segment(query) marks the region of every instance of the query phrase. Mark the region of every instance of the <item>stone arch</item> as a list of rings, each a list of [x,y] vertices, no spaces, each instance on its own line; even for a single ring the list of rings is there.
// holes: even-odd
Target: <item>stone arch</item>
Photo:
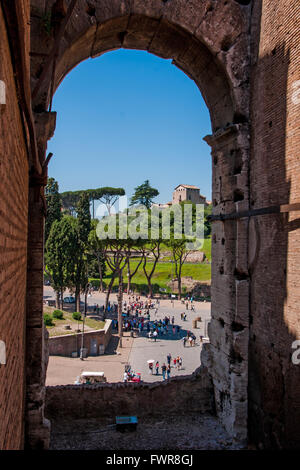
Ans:
[[[249,3],[232,0],[107,0],[77,0],[74,10],[59,41],[59,49],[55,52],[54,47],[69,6],[74,1],[48,0],[48,11],[52,10],[52,19],[45,29],[45,13],[38,0],[31,0],[31,75],[32,97],[40,162],[44,162],[48,140],[55,130],[55,113],[48,112],[51,96],[64,78],[79,62],[117,48],[141,49],[170,60],[196,82],[210,111],[213,134],[204,138],[212,148],[213,172],[213,215],[249,209],[248,167],[249,163]],[[247,255],[248,225],[247,218],[213,223],[212,318],[209,330],[210,342],[203,350],[202,362],[207,367],[213,382],[217,412],[222,422],[234,438],[245,440],[247,435],[248,342],[249,330],[249,283]],[[27,363],[31,373],[27,380],[28,398],[28,440],[34,442],[35,434],[30,434],[31,422],[36,426],[38,419],[43,427],[43,402],[40,398],[44,386],[43,347],[42,303],[43,259],[43,225],[42,202],[38,199],[32,182],[29,205],[29,249],[27,303],[29,323]],[[34,417],[33,403],[38,417]]]

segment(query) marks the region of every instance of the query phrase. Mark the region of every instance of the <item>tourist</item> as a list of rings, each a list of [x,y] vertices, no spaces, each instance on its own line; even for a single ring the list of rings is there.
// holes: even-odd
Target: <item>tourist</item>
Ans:
[[[167,371],[167,379],[170,379],[171,368],[169,364],[168,366],[167,369],[166,373]]]
[[[125,370],[123,378],[123,382],[127,382],[128,380],[128,375],[126,371]]]
[[[155,367],[156,371],[156,375],[158,375],[159,371],[159,361],[157,361]]]
[[[179,364],[180,358],[181,357],[177,356],[176,361],[177,370],[179,370],[180,366]]]
[[[174,368],[176,368],[176,364],[177,360],[176,362],[176,356],[173,360],[173,364]]]
[[[182,367],[182,359],[183,358],[179,357],[179,366],[178,370],[180,370]]]
[[[154,330],[153,335],[154,340],[156,343],[157,335],[158,335],[157,330]]]
[[[171,359],[172,357],[170,353],[167,355],[167,362],[170,367],[171,364]]]
[[[167,368],[164,362],[161,368],[162,370],[163,380],[165,380],[165,377]]]
[[[148,370],[149,374],[153,374],[153,363],[151,362],[149,362],[149,372]]]
[[[186,343],[187,339],[186,337],[183,337],[182,342],[183,340],[183,346],[186,347]]]

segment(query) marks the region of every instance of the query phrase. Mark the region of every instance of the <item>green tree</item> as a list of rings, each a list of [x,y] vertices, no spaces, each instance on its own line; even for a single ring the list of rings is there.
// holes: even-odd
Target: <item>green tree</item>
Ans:
[[[97,235],[96,229],[98,221],[94,220],[92,222],[92,228],[90,232],[88,240],[89,244],[89,254],[90,252],[89,261],[92,258],[96,260],[97,264],[100,282],[99,288],[99,292],[103,292],[103,278],[105,275],[106,266],[105,259],[105,247],[103,242]],[[89,269],[90,267],[90,261],[89,263]]]
[[[61,193],[60,194],[63,210],[68,214],[72,216],[74,216],[76,212],[76,207],[79,201],[81,191],[69,191]]]
[[[158,196],[160,192],[156,189],[151,187],[148,180],[147,179],[144,183],[139,186],[135,188],[135,190],[134,194],[131,199],[130,205],[142,205],[146,207],[148,209],[150,209],[154,198]]]
[[[78,226],[79,238],[84,248],[86,248],[88,243],[89,234],[91,230],[91,222],[90,205],[88,193],[82,191],[79,201],[77,205],[77,216]]]
[[[61,298],[61,307],[63,310],[63,293],[66,288],[69,287],[72,280],[73,272],[73,268],[74,240],[74,232],[72,226],[72,221],[70,217],[64,217],[59,221],[57,220],[53,222],[46,245],[45,260],[51,280],[51,285],[56,293],[56,298],[57,308],[60,308],[59,295]]]
[[[60,196],[59,191],[59,187],[57,181],[53,178],[48,178],[47,184],[45,188],[45,197],[47,205],[47,213],[45,223],[45,242],[47,241],[50,231],[52,225],[55,220],[60,220],[62,215],[61,213],[62,205]]]
[[[178,299],[181,300],[182,290],[181,280],[182,276],[182,267],[189,253],[186,249],[186,239],[178,239],[170,238],[167,245],[171,248],[172,254],[175,270],[175,275],[177,280],[178,286]]]
[[[89,235],[91,228],[91,220],[89,198],[87,192],[82,192],[79,199],[76,209],[77,209],[77,218],[73,220],[74,242],[74,253],[72,262],[73,268],[72,283],[75,290],[75,306],[76,310],[80,310],[80,292],[85,290],[88,283],[88,267],[87,263],[88,241]]]

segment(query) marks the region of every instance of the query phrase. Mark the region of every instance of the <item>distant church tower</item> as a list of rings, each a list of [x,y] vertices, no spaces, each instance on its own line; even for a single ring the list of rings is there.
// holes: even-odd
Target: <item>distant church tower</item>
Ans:
[[[197,187],[192,185],[188,185],[180,184],[175,189],[173,193],[172,204],[177,204],[184,201],[191,201],[192,203],[199,204],[207,204],[205,196],[200,195],[200,188]]]

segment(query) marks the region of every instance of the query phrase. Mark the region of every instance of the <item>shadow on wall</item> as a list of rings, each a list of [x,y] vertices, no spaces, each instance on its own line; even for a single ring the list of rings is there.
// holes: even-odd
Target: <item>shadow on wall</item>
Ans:
[[[290,213],[264,215],[250,219],[249,258],[251,282],[251,299],[249,358],[249,438],[260,448],[300,448],[300,365],[293,364],[292,359],[293,350],[292,345],[296,338],[295,333],[290,331],[287,321],[296,328],[297,314],[296,293],[296,282],[293,286],[291,282],[296,273],[296,259],[292,260],[293,253],[288,254],[289,244],[295,249],[296,235],[290,235],[300,227],[300,220],[294,212]],[[286,204],[291,201],[291,184],[287,177],[287,165],[296,155],[288,155],[286,151],[287,139],[287,83],[290,60],[290,50],[282,43],[274,48],[270,54],[258,58],[252,72],[252,95],[251,99],[252,121],[252,134],[250,172],[251,208],[255,208]],[[289,275],[289,292],[287,291],[288,273]]]

